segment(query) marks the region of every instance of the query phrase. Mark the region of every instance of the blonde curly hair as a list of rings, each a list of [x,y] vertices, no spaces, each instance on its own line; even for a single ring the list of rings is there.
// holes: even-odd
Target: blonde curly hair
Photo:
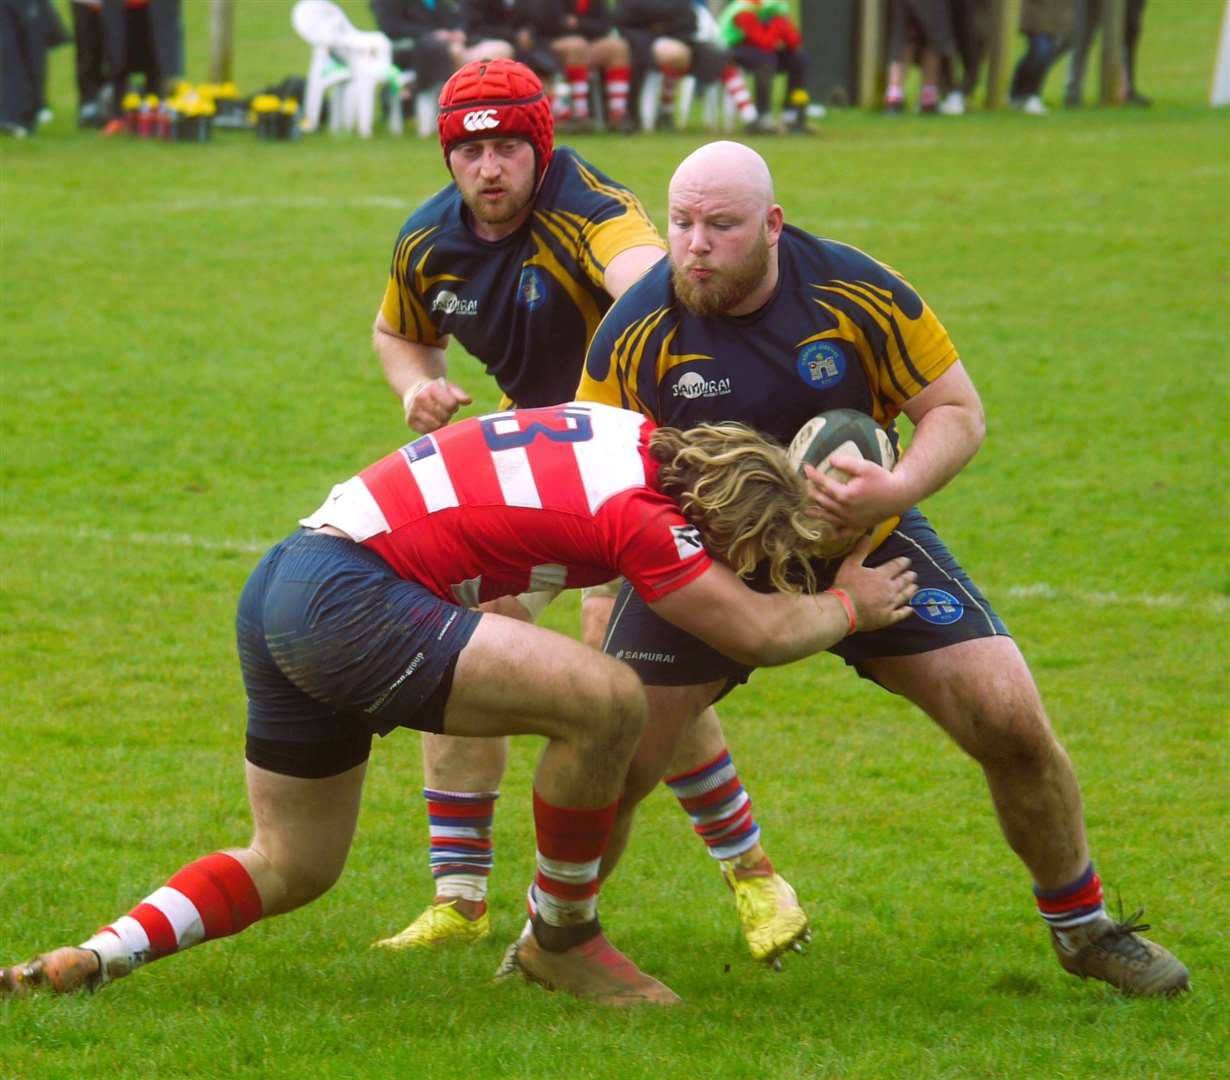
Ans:
[[[809,503],[806,480],[793,467],[784,448],[745,425],[734,423],[702,424],[689,430],[661,427],[650,435],[649,453],[660,465],[658,487],[678,502],[684,517],[700,531],[706,548],[743,578],[749,577],[760,563],[765,562],[773,588],[784,592],[815,591],[816,579],[808,558],[821,554],[830,532],[822,522],[806,513]]]

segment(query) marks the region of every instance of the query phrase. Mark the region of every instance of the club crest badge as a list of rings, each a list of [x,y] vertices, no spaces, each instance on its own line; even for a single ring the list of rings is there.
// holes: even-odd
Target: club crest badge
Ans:
[[[846,372],[847,362],[845,354],[836,342],[826,340],[809,342],[797,354],[796,364],[799,375],[806,384],[816,389],[827,389],[841,382]]]

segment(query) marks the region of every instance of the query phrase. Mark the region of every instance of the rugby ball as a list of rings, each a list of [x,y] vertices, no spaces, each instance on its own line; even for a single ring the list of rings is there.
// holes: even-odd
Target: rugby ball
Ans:
[[[821,472],[843,483],[849,479],[849,474],[828,464],[833,454],[858,455],[891,471],[897,460],[888,434],[867,414],[851,409],[837,409],[822,413],[805,423],[793,439],[788,449],[790,459],[801,473],[804,464],[812,465]]]

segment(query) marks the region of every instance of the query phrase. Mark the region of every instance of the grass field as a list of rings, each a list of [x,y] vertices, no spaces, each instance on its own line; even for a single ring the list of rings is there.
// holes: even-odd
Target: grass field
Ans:
[[[643,1077],[1222,1077],[1230,1060],[1230,742],[1227,448],[1230,443],[1230,111],[1205,107],[1219,1],[1154,0],[1147,10],[1140,85],[1158,100],[1153,110],[971,115],[961,120],[837,113],[811,141],[760,141],[790,221],[865,248],[905,273],[945,321],[985,399],[991,431],[980,456],[926,509],[1017,634],[1083,782],[1095,859],[1109,891],[1190,965],[1195,992],[1182,1001],[1131,1001],[1060,972],[1033,911],[1028,879],[1000,839],[979,774],[924,717],[825,658],[760,675],[723,705],[725,724],[772,853],[813,914],[815,943],[776,975],[746,958],[721,879],[665,791],[649,800],[625,862],[603,895],[612,937],[686,999],[685,1009],[624,1015],[488,979],[516,929],[532,854],[528,775],[537,745],[516,744],[497,819],[492,941],[441,957],[388,957],[367,946],[414,914],[429,895],[417,738],[400,731],[374,750],[356,844],[340,886],[309,908],[152,967],[94,997],[0,1002],[0,1077],[156,1076]],[[3,587],[0,591],[0,962],[86,937],[205,851],[247,839],[241,772],[243,701],[232,637],[233,603],[251,565],[333,484],[406,438],[367,342],[394,238],[409,209],[446,180],[437,146],[388,136],[269,145],[232,132],[201,148],[104,139],[74,130],[70,48],[53,55],[54,122],[30,141],[0,143]],[[667,177],[704,134],[575,140],[580,152],[639,192],[661,226]],[[243,0],[238,9],[237,80],[250,91],[300,69],[307,52],[289,33],[289,0]],[[205,74],[207,3],[185,0],[191,78]],[[453,368],[483,409],[497,401],[493,385],[458,351]],[[572,633],[577,605],[564,602],[547,621]]]

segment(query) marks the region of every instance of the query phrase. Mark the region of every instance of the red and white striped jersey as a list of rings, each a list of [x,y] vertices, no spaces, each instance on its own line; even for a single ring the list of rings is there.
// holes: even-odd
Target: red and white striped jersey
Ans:
[[[509,411],[458,421],[403,447],[333,489],[321,508],[300,523],[312,528],[330,524],[379,553],[401,577],[419,582],[441,598],[467,606],[502,596],[541,589],[594,585],[622,574],[650,602],[695,579],[712,564],[696,529],[683,518],[676,503],[653,486],[658,466],[648,456],[647,441],[655,426],[640,414],[595,403],[572,403],[540,409]]]

